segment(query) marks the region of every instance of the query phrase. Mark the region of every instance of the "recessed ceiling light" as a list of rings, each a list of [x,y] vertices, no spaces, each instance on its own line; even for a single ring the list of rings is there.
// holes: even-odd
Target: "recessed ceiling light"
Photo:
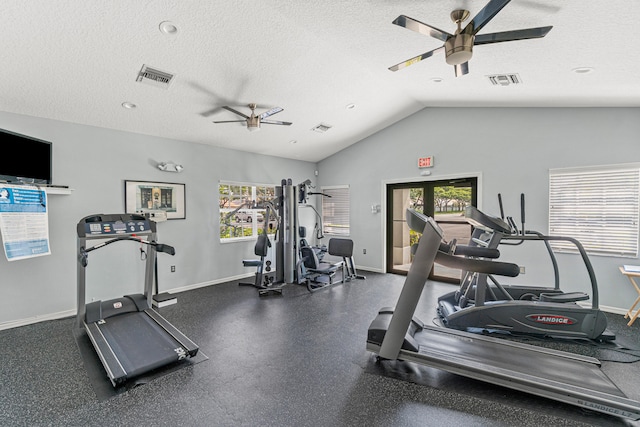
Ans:
[[[169,35],[173,35],[177,34],[178,30],[177,26],[171,22],[169,21],[165,21],[160,23],[159,28],[162,33]]]
[[[351,110],[355,108],[357,106],[353,103],[348,104],[346,105],[346,109],[347,109]]]
[[[572,70],[574,73],[581,74],[586,74],[590,73],[594,71],[594,68],[590,67],[577,67],[579,68],[575,68]]]
[[[136,104],[129,102],[124,102],[120,105],[124,108],[129,109],[135,109],[137,107]]]
[[[431,78],[430,81],[434,83],[439,83],[443,82],[443,78],[437,77],[433,77],[435,78]]]

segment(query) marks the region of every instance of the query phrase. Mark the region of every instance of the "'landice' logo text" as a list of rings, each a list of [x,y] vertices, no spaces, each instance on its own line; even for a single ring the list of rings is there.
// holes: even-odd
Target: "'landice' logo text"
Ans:
[[[538,323],[547,324],[551,324],[572,325],[576,323],[576,320],[572,318],[560,315],[538,314],[532,314],[525,317],[529,320]]]

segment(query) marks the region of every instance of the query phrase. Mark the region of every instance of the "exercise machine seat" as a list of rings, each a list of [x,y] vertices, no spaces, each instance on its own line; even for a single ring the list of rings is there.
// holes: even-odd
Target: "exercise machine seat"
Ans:
[[[268,252],[268,248],[271,247],[271,242],[266,234],[262,234],[258,236],[254,249],[255,255],[259,256],[259,259],[244,259],[242,262],[244,267],[256,267],[255,279],[253,283],[248,283],[242,282],[238,285],[245,286],[252,286],[262,290],[267,289],[272,282],[272,278],[268,275],[264,275],[265,267],[265,258]],[[270,272],[269,262],[267,262],[266,272]],[[276,291],[281,294],[281,288]],[[265,284],[262,283],[264,278]]]
[[[264,261],[264,257],[267,255],[268,249],[271,245],[270,241],[266,234],[259,235],[254,248],[254,254],[260,257],[260,259],[246,259],[242,261],[244,266],[247,267],[253,266],[257,267],[262,265]]]
[[[301,248],[301,255],[304,261],[304,264],[308,272],[332,276],[333,276],[338,269],[342,267],[342,262],[332,263],[320,262],[313,248],[307,246]]]
[[[302,226],[298,226],[298,233],[300,237],[300,248],[308,247],[312,248],[318,258],[319,261],[322,262],[324,256],[327,252],[327,247],[323,245],[324,246],[311,246],[306,239],[306,227]]]
[[[246,259],[242,261],[244,267],[257,267],[262,265],[263,261],[262,259]]]

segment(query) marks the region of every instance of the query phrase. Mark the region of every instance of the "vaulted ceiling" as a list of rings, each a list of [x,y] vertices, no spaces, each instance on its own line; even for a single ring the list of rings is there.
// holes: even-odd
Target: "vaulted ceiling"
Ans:
[[[395,72],[388,67],[443,46],[441,39],[391,23],[401,14],[453,35],[457,28],[449,15],[455,9],[467,9],[470,15],[463,27],[486,6],[489,0],[332,0],[315,2],[283,0],[246,1],[82,0],[1,0],[0,9],[3,16],[0,103],[2,111],[157,136],[282,157],[316,162],[426,107],[551,107],[640,106],[640,53],[635,44],[640,2],[633,0],[512,0],[479,31],[477,35],[536,27],[553,26],[546,37],[474,46],[467,73],[457,77],[442,52]],[[291,122],[290,127],[263,123],[259,132],[248,132],[246,123],[212,123],[216,121],[244,120],[223,105],[249,116],[249,103],[256,103],[258,115],[276,106],[284,110],[264,119]],[[157,85],[151,80],[138,78],[144,67],[172,75],[168,85]],[[499,84],[506,75],[508,85]]]

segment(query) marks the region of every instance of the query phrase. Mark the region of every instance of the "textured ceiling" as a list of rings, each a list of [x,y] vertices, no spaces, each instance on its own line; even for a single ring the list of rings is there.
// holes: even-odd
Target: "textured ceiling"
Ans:
[[[403,14],[453,34],[455,27],[449,16],[453,9],[466,8],[474,16],[487,2],[482,0],[329,0],[315,2],[284,0],[184,1],[140,0],[2,0],[0,110],[9,112],[316,162],[425,107],[500,106],[640,106],[640,55],[634,43],[640,11],[639,0],[512,0],[479,34],[550,25],[554,27],[545,38],[475,46],[468,74],[457,78],[441,53],[397,72],[390,72],[387,67],[443,45],[440,40],[391,24],[397,16]],[[249,114],[248,103],[258,103],[258,113],[275,106],[285,109],[269,119],[293,122],[291,126],[262,125],[261,132],[248,132],[242,123],[215,124],[211,121],[241,119],[221,106],[226,105]],[[144,64],[176,75],[168,90],[135,81],[138,73]],[[517,73],[522,81],[521,85],[492,86],[486,75]],[[179,30],[174,36],[159,31],[160,22],[171,21]],[[310,129],[321,123],[332,127],[323,134]],[[593,72],[581,75],[571,70],[580,67],[593,67]],[[124,109],[122,102],[133,102],[138,108]]]

